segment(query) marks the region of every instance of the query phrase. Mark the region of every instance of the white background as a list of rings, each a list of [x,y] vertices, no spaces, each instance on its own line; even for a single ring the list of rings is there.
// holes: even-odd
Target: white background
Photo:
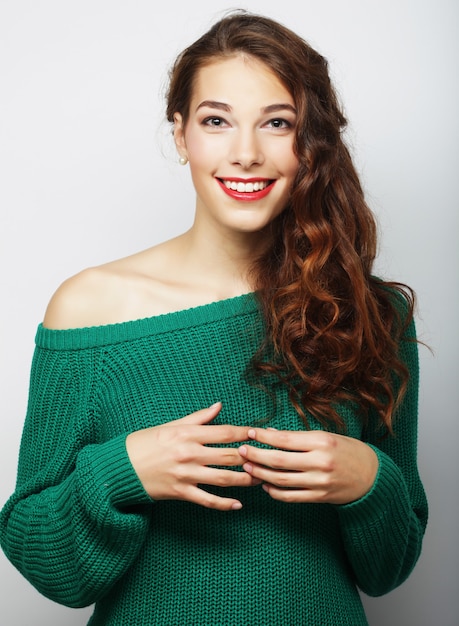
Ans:
[[[187,168],[179,167],[164,116],[163,96],[168,69],[176,54],[233,5],[221,0],[177,0],[165,3],[149,0],[0,0],[0,227],[1,279],[0,335],[1,461],[0,505],[14,489],[17,455],[26,404],[29,371],[35,329],[53,292],[60,282],[84,267],[132,253],[185,230],[191,222],[194,200]],[[459,624],[458,457],[459,424],[458,333],[459,206],[458,95],[459,12],[457,0],[267,0],[246,2],[242,7],[271,16],[297,31],[327,57],[350,122],[349,139],[371,205],[383,231],[377,272],[413,285],[419,296],[418,331],[435,353],[421,347],[420,468],[430,502],[431,515],[422,556],[409,581],[384,598],[365,600],[371,626],[451,626]],[[0,623],[5,626],[78,626],[86,623],[90,609],[70,610],[40,597],[0,553]]]

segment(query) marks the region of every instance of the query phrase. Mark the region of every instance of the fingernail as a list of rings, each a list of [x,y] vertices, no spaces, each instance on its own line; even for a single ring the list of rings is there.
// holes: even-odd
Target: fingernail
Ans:
[[[242,446],[239,448],[239,452],[242,456],[246,456],[247,454],[247,448],[246,446]]]
[[[273,427],[269,427],[266,429],[272,431],[276,431],[279,430]]]
[[[253,465],[249,463],[246,463],[242,466],[244,470],[245,471],[250,474],[252,473],[253,469]]]
[[[253,429],[249,429],[248,434],[249,437],[253,439],[256,437],[256,431]]]
[[[217,402],[213,404],[209,407],[207,408],[211,409],[216,408],[218,406],[220,406],[221,402]]]
[[[240,502],[236,502],[232,504],[231,509],[234,510],[240,510],[242,508],[242,504]]]

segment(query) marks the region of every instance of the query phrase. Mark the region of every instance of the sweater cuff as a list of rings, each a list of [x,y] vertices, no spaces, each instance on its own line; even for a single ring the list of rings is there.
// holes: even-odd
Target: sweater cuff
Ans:
[[[377,455],[379,464],[375,481],[370,491],[361,498],[353,502],[337,506],[340,518],[350,524],[362,525],[362,519],[366,525],[394,514],[397,510],[402,518],[406,515],[409,496],[403,475],[400,469],[391,458],[374,445],[369,444]]]
[[[108,500],[112,506],[120,509],[134,505],[145,504],[151,504],[153,501],[143,487],[130,461],[126,448],[126,435],[122,434],[102,444],[96,444],[87,447],[83,454],[87,460],[79,459],[83,465],[90,464],[90,472],[94,486],[104,501]]]

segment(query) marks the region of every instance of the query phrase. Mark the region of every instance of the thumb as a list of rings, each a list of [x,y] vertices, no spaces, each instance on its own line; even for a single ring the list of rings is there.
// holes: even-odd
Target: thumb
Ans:
[[[209,407],[195,412],[180,419],[174,421],[174,425],[180,422],[184,424],[197,425],[203,425],[213,420],[218,415],[221,410],[222,406],[222,402],[217,402]]]

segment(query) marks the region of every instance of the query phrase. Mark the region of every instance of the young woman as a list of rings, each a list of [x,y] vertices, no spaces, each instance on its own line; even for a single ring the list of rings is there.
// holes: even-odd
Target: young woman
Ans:
[[[1,513],[1,543],[8,557],[39,591],[57,602],[76,607],[95,603],[92,626],[243,625],[366,625],[358,589],[374,596],[388,592],[406,579],[418,559],[428,511],[416,464],[418,362],[413,322],[413,300],[410,289],[371,276],[376,246],[375,225],[341,134],[346,123],[328,77],[326,61],[290,30],[264,17],[237,12],[220,21],[179,56],[171,72],[167,108],[181,164],[189,164],[196,192],[195,221],[189,231],[156,247],[74,276],[58,289],[38,330],[16,490]]]

